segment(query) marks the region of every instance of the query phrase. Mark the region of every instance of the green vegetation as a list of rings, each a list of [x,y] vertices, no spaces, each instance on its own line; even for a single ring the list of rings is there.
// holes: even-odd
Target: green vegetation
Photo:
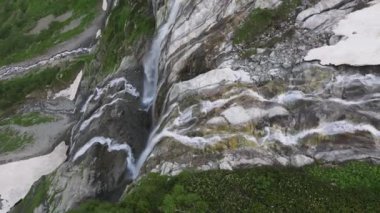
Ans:
[[[330,167],[315,165],[299,169],[295,168],[285,168],[264,167],[230,171],[185,172],[175,177],[161,176],[157,174],[149,174],[140,181],[120,203],[114,204],[92,201],[85,203],[72,213],[93,212],[99,213],[104,212],[274,212],[297,212],[301,211],[310,212],[376,212],[380,207],[380,166],[358,162],[354,162],[343,165]]]
[[[33,213],[35,208],[36,208],[41,205],[48,196],[48,192],[50,187],[51,181],[48,176],[44,176],[33,185],[31,189],[22,201],[22,202],[16,205],[12,212]]]
[[[239,43],[251,45],[253,44],[257,47],[265,46],[260,40],[260,36],[265,35],[265,33],[281,29],[281,23],[291,22],[295,22],[291,19],[295,17],[295,8],[301,4],[301,0],[285,0],[281,5],[274,9],[257,9],[253,10],[249,16],[240,27],[236,30],[234,40],[235,43]],[[275,36],[271,40],[276,40],[279,38]],[[266,43],[272,43],[275,41],[266,41]],[[285,32],[280,32],[280,34],[287,33]]]
[[[31,113],[27,113],[20,115],[16,115],[6,119],[1,120],[0,122],[0,126],[9,125],[17,125],[25,127],[32,126],[38,124],[50,122],[54,121],[56,119],[52,116],[46,115],[36,112],[29,112]]]
[[[153,35],[155,28],[155,20],[150,10],[150,5],[149,1],[143,0],[120,0],[118,7],[113,10],[107,26],[102,35],[100,50],[100,61],[102,65],[101,70],[106,74],[113,72],[116,67],[120,63],[122,58],[131,52],[131,47],[135,45],[137,46],[136,42],[145,37]]]
[[[3,128],[1,129],[0,130],[0,154],[8,152],[11,152],[23,147],[25,145],[32,142],[33,141],[33,137],[29,135],[25,134],[21,134],[17,131],[10,128]]]
[[[318,167],[309,167],[307,170],[308,174],[309,174],[315,178],[326,182],[330,182],[335,184],[345,189],[354,188],[373,189],[373,190],[377,189],[380,194],[380,166],[373,166],[369,167],[368,164],[354,162],[356,163],[351,163],[347,166],[341,167],[328,167],[321,169]]]
[[[0,81],[0,112],[5,111],[16,104],[22,102],[26,97],[29,94],[36,91],[40,91],[48,87],[61,87],[71,83],[75,76],[85,65],[92,57],[81,57],[77,59],[73,62],[69,62],[61,64],[55,67],[50,67],[43,70],[39,70],[33,71],[25,75],[8,80]]]
[[[82,32],[87,25],[94,19],[100,1],[96,0],[27,0],[0,0],[0,66],[16,62],[18,62],[44,52],[49,48],[58,43],[68,39]],[[70,11],[74,12],[72,16],[62,22],[56,21],[52,22],[47,29],[43,30],[37,34],[33,34],[29,33],[37,24],[40,19],[50,15],[58,16]],[[70,22],[81,17],[82,17],[81,24],[77,27],[66,32],[61,32]]]

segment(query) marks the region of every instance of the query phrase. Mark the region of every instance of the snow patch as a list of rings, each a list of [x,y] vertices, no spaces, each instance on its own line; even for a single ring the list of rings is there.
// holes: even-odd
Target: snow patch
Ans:
[[[63,97],[68,99],[72,101],[75,99],[77,92],[79,88],[80,84],[81,81],[83,76],[83,72],[81,70],[72,84],[71,84],[69,88],[62,90],[59,92],[55,94],[53,99],[55,99],[59,97]]]
[[[319,60],[322,65],[341,65],[346,64],[355,66],[374,65],[380,65],[380,26],[379,22],[380,18],[380,1],[372,2],[372,6],[349,14],[345,19],[341,20],[333,31],[337,35],[345,36],[344,39],[335,45],[322,47],[310,50],[306,57],[304,58],[306,61]]]
[[[105,11],[106,11],[108,7],[108,3],[107,0],[103,0],[102,8],[104,12]]]
[[[30,189],[33,184],[44,175],[46,175],[52,172],[66,159],[66,155],[67,147],[65,143],[61,143],[50,154],[25,160],[9,163],[8,164],[0,165],[0,196],[2,200],[2,209],[0,209],[0,213],[5,213],[9,211],[11,207],[13,207],[19,200],[24,198]]]
[[[98,30],[95,37],[97,38],[95,39],[97,39],[101,38],[102,34],[102,33],[101,29],[98,29]]]

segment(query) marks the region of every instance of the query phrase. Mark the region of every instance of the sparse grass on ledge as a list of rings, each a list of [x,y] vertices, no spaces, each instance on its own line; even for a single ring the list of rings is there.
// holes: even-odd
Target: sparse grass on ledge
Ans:
[[[37,112],[29,112],[31,113],[27,113],[20,115],[16,115],[6,119],[0,120],[0,126],[9,125],[17,125],[25,127],[36,125],[38,124],[51,122],[55,120],[55,117],[49,115],[45,115]]]
[[[295,14],[295,9],[301,4],[301,0],[284,0],[281,5],[274,9],[254,9],[241,26],[235,31],[234,42],[236,44],[242,44],[249,45],[257,47],[262,47],[263,43],[258,39],[266,33],[274,31],[280,29],[282,23],[292,22]],[[270,40],[275,40],[279,38],[275,37]],[[273,43],[275,41],[269,41],[269,43]],[[285,31],[280,33],[286,33]]]
[[[32,142],[33,141],[33,137],[29,135],[25,134],[22,134],[15,130],[11,128],[3,128],[1,129],[0,130],[0,154],[10,152],[17,150],[21,148],[27,144]]]

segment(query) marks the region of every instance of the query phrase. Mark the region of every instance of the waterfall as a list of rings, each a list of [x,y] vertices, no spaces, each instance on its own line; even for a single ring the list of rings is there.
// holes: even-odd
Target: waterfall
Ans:
[[[162,47],[166,40],[172,28],[175,23],[180,7],[182,0],[171,0],[170,5],[171,9],[170,10],[169,15],[166,21],[159,29],[153,41],[151,48],[149,52],[145,57],[143,63],[144,61],[144,90],[142,100],[142,104],[145,109],[149,109],[155,99],[157,91],[158,72],[159,62],[161,55]]]
[[[127,144],[123,143],[122,145],[118,143],[112,139],[103,137],[94,137],[87,143],[77,151],[72,160],[74,162],[79,158],[85,154],[90,148],[96,144],[99,144],[104,145],[108,147],[108,152],[121,151],[123,151],[128,155],[126,160],[127,162],[127,168],[126,168],[130,173],[131,177],[136,177],[137,172],[134,165],[135,165],[135,160],[132,151],[131,147]]]

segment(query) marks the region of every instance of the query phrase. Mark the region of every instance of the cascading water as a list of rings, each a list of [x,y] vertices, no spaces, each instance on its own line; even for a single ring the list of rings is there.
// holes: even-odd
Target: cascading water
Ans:
[[[144,72],[145,76],[144,81],[144,90],[142,98],[142,104],[144,108],[148,110],[151,107],[156,95],[158,76],[158,69],[162,48],[175,22],[183,0],[170,0],[170,11],[166,22],[159,29],[154,39],[150,50],[144,60]],[[156,142],[151,141],[159,141],[158,137],[154,136],[158,133],[158,126],[152,132],[147,142],[147,146],[137,161],[134,160],[133,153],[128,145],[124,144],[113,143],[112,139],[100,137],[95,137],[83,146],[74,156],[73,161],[74,161],[87,152],[87,150],[95,144],[108,145],[108,151],[125,151],[128,155],[128,171],[132,174],[133,178],[137,178],[140,169],[143,164],[153,149]],[[82,122],[78,130],[84,130],[89,124],[93,120],[101,116],[105,108],[119,101],[121,99],[115,99],[110,103],[103,106],[92,116],[88,119]],[[85,113],[88,103],[92,100],[98,98],[99,94],[102,94],[102,89],[97,89],[96,97],[94,93],[85,104],[81,111]],[[109,84],[106,88],[111,87],[120,80],[116,79]]]
[[[144,72],[145,76],[144,79],[144,90],[142,100],[142,104],[145,109],[149,109],[154,101],[157,92],[158,70],[159,62],[161,55],[162,47],[166,40],[174,24],[181,6],[182,0],[171,0],[170,5],[171,9],[170,10],[169,15],[166,21],[159,29],[154,39],[149,53],[145,56],[144,61]]]

